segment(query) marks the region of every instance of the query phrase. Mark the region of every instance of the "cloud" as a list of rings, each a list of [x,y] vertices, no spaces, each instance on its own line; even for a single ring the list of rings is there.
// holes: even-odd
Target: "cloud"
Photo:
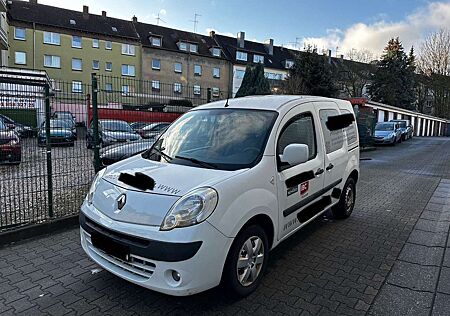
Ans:
[[[160,15],[165,16],[167,13],[168,12],[164,9],[161,9],[159,12]]]
[[[344,30],[337,29],[327,30],[327,34],[322,37],[308,37],[303,39],[303,43],[316,45],[318,49],[330,49],[335,50],[337,46],[340,54],[345,54],[352,49],[366,49],[374,53],[375,56],[379,56],[382,52],[388,40],[394,37],[399,37],[403,44],[405,49],[409,49],[413,44],[415,47],[420,46],[421,40],[431,31],[436,29],[450,26],[450,2],[434,2],[418,9],[414,12],[406,16],[403,20],[395,22],[386,22],[383,15],[378,16],[379,20],[369,24],[363,23],[357,23]]]

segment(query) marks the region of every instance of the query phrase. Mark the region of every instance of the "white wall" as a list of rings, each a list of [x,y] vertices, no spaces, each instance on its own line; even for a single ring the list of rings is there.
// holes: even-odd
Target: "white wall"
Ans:
[[[388,117],[388,121],[395,119],[394,118],[394,113],[393,112],[389,112]]]

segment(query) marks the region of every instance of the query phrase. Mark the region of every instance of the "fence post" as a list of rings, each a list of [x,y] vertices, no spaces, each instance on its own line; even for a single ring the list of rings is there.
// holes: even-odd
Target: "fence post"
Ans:
[[[49,84],[45,84],[44,91],[45,89],[45,116],[46,138],[46,149],[47,171],[47,179],[48,191],[47,189],[48,197],[48,213],[50,218],[52,218],[54,214],[53,205],[53,184],[52,173],[53,175],[52,168],[52,156],[51,145],[50,132],[51,128],[50,123],[51,116],[50,99],[51,95],[50,94],[50,89]]]
[[[212,100],[212,90],[211,88],[207,88],[207,103],[210,103]]]
[[[93,140],[94,144],[93,148],[94,152],[94,167],[96,173],[101,169],[100,162],[100,153],[99,155],[100,147],[100,143],[98,121],[98,79],[95,73],[93,73],[92,76],[92,122]]]

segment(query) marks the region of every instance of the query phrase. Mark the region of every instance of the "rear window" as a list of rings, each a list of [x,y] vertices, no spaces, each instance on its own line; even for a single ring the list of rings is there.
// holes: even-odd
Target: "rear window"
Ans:
[[[339,116],[339,112],[336,110],[330,109],[328,110],[320,110],[319,113],[322,128],[324,136],[326,151],[327,154],[337,151],[343,147],[344,138],[343,129],[341,129],[334,131],[330,131],[326,125],[329,116]]]

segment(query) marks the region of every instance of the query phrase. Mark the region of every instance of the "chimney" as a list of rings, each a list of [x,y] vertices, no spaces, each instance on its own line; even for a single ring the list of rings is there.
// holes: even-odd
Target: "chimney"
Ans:
[[[105,18],[107,17],[107,12],[106,11],[102,11],[102,17]]]
[[[272,56],[273,55],[274,45],[274,40],[272,39],[268,39],[270,40],[267,40],[265,44],[267,52],[268,52],[268,54]]]
[[[342,53],[340,56],[341,61],[342,60],[344,59],[344,55]]]
[[[328,57],[330,57],[331,59],[332,55],[332,50],[329,49],[328,52]]]
[[[212,30],[209,32],[209,36],[212,38],[214,38],[215,34],[216,34],[214,30]]]
[[[88,18],[89,16],[89,7],[85,5],[83,7],[83,16],[84,18]]]
[[[239,48],[244,48],[245,44],[245,32],[242,32],[242,31],[237,34],[237,44]]]
[[[138,18],[135,16],[134,15],[132,19],[133,23],[137,23],[138,22]]]

